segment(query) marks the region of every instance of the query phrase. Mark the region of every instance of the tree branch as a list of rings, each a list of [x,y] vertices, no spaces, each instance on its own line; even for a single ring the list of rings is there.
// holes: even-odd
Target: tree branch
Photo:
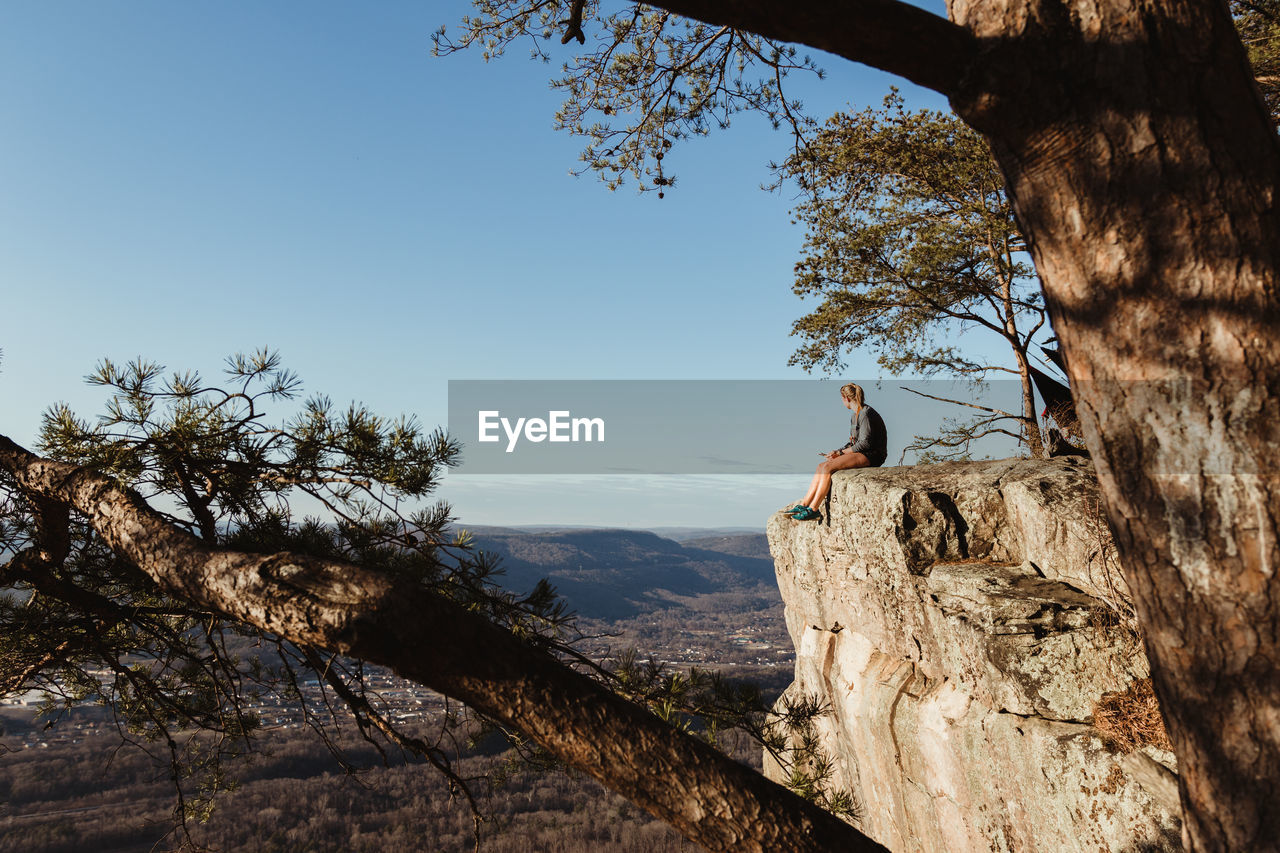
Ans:
[[[471,705],[483,714],[528,734],[554,755],[606,784],[711,851],[885,851],[882,847],[832,815],[662,721],[478,615],[420,585],[343,562],[287,553],[260,555],[215,548],[168,524],[136,495],[89,470],[39,457],[0,435],[0,463],[24,492],[65,503],[84,515],[112,549],[130,559],[168,593],[217,610],[303,646],[311,645],[383,665],[403,676]]]
[[[939,397],[932,395],[903,386],[898,386],[903,390],[934,400],[972,408],[988,412],[1000,416],[1019,420],[1023,420],[1023,416],[969,402]]]
[[[976,42],[964,29],[943,18],[898,0],[852,0],[842,3],[807,0],[784,4],[760,0],[733,3],[722,0],[659,0],[652,5],[714,25],[728,26],[770,38],[816,48],[905,77],[920,85],[948,95],[956,92],[968,64],[978,56]]]

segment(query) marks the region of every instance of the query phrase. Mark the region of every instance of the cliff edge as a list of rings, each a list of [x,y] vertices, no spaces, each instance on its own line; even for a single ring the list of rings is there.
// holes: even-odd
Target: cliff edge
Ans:
[[[1110,540],[1098,509],[1098,489],[1089,462],[1073,459],[1041,461],[1016,459],[839,472],[822,522],[796,522],[778,512],[768,522],[769,540],[797,659],[791,694],[816,694],[831,710],[817,721],[822,744],[835,761],[835,785],[851,789],[861,805],[861,829],[892,850],[949,853],[968,851],[1146,851],[1181,850],[1176,776],[1172,754],[1150,746],[1123,753],[1093,725],[1093,706],[1103,694],[1122,691],[1149,674],[1140,645],[1118,623],[1112,605],[1128,595],[1108,558]],[[780,779],[783,769],[766,755],[766,773]]]

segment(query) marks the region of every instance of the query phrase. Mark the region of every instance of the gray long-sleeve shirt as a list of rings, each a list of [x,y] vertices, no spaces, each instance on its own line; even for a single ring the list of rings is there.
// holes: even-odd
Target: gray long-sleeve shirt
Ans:
[[[851,416],[851,426],[850,441],[841,449],[851,452],[860,452],[866,455],[871,463],[877,467],[883,464],[887,456],[887,429],[881,416],[872,408],[864,405],[859,412]]]

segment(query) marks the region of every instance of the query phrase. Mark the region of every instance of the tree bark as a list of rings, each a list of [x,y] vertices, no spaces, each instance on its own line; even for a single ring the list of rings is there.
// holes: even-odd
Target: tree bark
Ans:
[[[1007,280],[1004,289],[1004,334],[1014,352],[1020,382],[1022,415],[1027,442],[1032,458],[1039,459],[1045,458],[1048,453],[1048,449],[1040,429],[1039,419],[1035,408],[1034,387],[1027,351],[1031,344],[1031,334],[1027,335],[1025,342],[1018,332],[1015,321],[1015,311],[1012,303],[1010,286]]]
[[[979,46],[968,31],[923,9],[900,0],[848,0],[839,3],[828,0],[795,0],[785,3],[763,0],[660,0],[648,3],[710,24],[728,26],[778,40],[800,43],[903,76],[918,84],[943,92],[956,83],[955,71],[964,69],[975,57]]]
[[[137,564],[167,593],[219,611],[305,646],[315,646],[389,667],[400,675],[455,698],[533,738],[555,756],[595,777],[710,851],[887,851],[846,823],[688,735],[461,606],[423,588],[351,564],[285,553],[258,555],[218,548],[168,524],[138,496],[85,469],[37,457],[0,435],[0,468],[9,471],[24,492],[46,505],[53,501],[81,512],[113,550]]]
[[[1030,366],[1025,347],[1015,343],[1014,348],[1020,381],[1022,415],[1026,431],[1028,447],[1032,458],[1041,459],[1046,457],[1048,450],[1041,432],[1035,405],[1033,380],[1029,370]],[[1016,342],[1016,329],[1012,334]]]
[[[893,0],[831,4],[841,22],[814,26],[814,12],[752,0],[658,0],[668,10],[811,45],[908,77],[949,96],[958,114],[989,139],[1041,278],[1129,586],[1133,590],[1156,686],[1179,761],[1186,847],[1198,851],[1280,850],[1280,580],[1280,483],[1280,309],[1278,301],[1280,147],[1224,2],[1213,0],[948,0],[954,35],[935,24],[894,25]]]
[[[1280,322],[1276,297],[1280,224],[1274,202],[1280,189],[1280,151],[1224,4],[1153,2],[1080,2],[1068,11],[1052,3],[953,4],[953,14],[987,46],[982,70],[952,97],[959,114],[989,137],[1044,285],[1129,586],[1133,591],[1157,690],[1178,757],[1187,849],[1202,851],[1274,850],[1280,843],[1280,639],[1277,464],[1280,444]]]

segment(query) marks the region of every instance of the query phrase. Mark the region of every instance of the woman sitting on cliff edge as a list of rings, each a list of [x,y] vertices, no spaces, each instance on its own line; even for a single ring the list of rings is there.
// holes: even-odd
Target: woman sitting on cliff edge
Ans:
[[[804,498],[800,503],[786,511],[795,521],[818,520],[821,516],[817,509],[826,498],[830,489],[832,472],[845,469],[882,466],[887,456],[887,433],[883,418],[871,407],[866,405],[864,392],[861,386],[851,383],[841,386],[840,392],[846,408],[852,410],[850,439],[842,448],[822,454],[826,459],[817,466],[812,482]]]

